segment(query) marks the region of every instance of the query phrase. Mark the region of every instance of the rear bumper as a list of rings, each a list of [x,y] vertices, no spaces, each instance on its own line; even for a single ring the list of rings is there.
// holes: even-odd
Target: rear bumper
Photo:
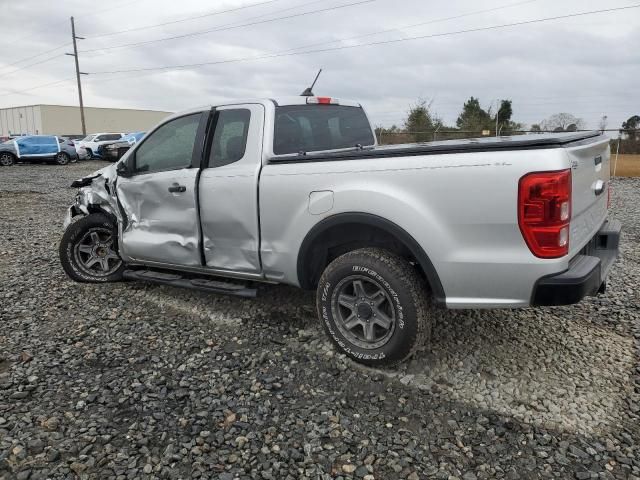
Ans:
[[[620,221],[606,221],[598,232],[579,254],[571,260],[568,271],[541,278],[534,287],[531,304],[538,306],[548,306],[567,305],[577,303],[587,296],[593,296],[604,290],[607,274],[618,256],[621,225]]]

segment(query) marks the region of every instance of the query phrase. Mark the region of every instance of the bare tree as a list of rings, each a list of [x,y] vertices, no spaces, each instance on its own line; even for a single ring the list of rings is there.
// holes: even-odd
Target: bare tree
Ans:
[[[599,123],[599,131],[600,129],[603,133],[605,129],[606,130],[608,123],[608,119],[607,115],[603,115]]]
[[[541,129],[548,131],[572,131],[568,128],[571,127],[573,131],[584,128],[584,121],[580,118],[578,118],[571,114],[567,113],[558,113],[541,122]]]

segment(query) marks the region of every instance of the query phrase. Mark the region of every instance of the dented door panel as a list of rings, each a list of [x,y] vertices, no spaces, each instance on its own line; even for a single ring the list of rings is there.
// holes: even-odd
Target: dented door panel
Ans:
[[[228,110],[250,110],[250,121],[246,137],[246,147],[240,159],[226,165],[206,167],[201,174],[199,188],[199,196],[204,255],[207,268],[240,272],[255,273],[260,272],[259,244],[258,185],[262,155],[262,138],[264,122],[264,106],[257,104],[246,104],[216,107],[217,112]]]
[[[138,175],[130,179],[118,179],[118,198],[126,218],[122,232],[121,253],[134,260],[156,262],[189,266],[200,266],[199,239],[195,192],[196,179],[198,170],[194,168]],[[185,187],[184,191],[169,192],[177,185]]]

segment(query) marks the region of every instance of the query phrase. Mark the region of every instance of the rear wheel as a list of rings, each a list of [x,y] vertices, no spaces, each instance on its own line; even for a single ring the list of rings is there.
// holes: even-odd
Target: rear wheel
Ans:
[[[5,166],[10,166],[14,164],[15,163],[15,159],[13,155],[11,153],[3,152],[4,153],[0,153],[0,165]]]
[[[68,154],[65,152],[60,152],[56,154],[55,158],[55,162],[59,165],[66,165],[70,162],[70,158]]]
[[[330,264],[323,273],[318,286],[317,297],[318,314],[328,335],[339,350],[358,362],[373,366],[390,366],[401,362],[411,356],[430,336],[433,312],[428,300],[426,285],[415,269],[403,258],[386,250],[368,248],[353,251],[339,257]]]
[[[59,254],[62,266],[68,276],[77,281],[95,283],[119,281],[125,268],[124,263],[117,253],[115,248],[117,237],[116,228],[108,216],[100,213],[96,213],[87,216],[69,225],[62,238],[59,248]]]

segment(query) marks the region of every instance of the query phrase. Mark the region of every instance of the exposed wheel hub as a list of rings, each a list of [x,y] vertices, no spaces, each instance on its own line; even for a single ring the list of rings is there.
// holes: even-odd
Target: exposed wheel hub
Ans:
[[[95,276],[108,276],[115,272],[121,266],[122,261],[113,248],[112,232],[108,228],[94,227],[85,233],[75,247],[75,254],[79,265],[85,272]]]
[[[364,320],[369,320],[373,315],[373,311],[370,304],[369,304],[365,302],[361,302],[356,304],[357,310],[357,314],[358,318],[360,318]]]

